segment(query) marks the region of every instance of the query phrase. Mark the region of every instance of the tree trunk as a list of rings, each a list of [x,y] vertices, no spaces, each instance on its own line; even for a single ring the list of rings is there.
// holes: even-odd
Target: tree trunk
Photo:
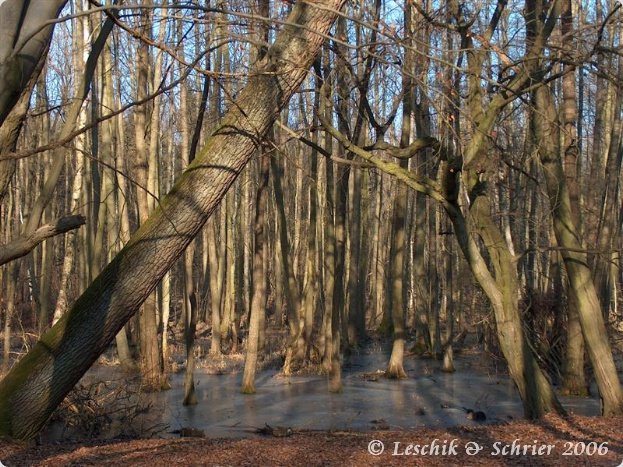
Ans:
[[[216,216],[208,220],[208,245],[209,267],[210,275],[209,279],[210,295],[211,319],[211,338],[210,355],[221,355],[221,332],[220,328],[221,324],[222,289],[223,277],[224,261],[219,261],[217,250],[217,245]]]
[[[33,348],[0,383],[0,436],[31,438],[38,432],[54,409],[105,349],[120,329],[153,291],[166,272],[180,256],[205,223],[237,176],[256,150],[256,138],[262,138],[303,80],[344,0],[318,1],[319,9],[312,4],[301,2],[295,5],[282,31],[264,59],[260,62],[258,72],[250,75],[248,83],[203,149],[158,207],[141,226],[122,250],[94,281],[71,309]]]
[[[288,320],[289,334],[283,371],[285,375],[291,374],[295,360],[295,348],[300,332],[299,314],[300,304],[300,296],[294,274],[294,269],[292,251],[289,245],[286,222],[285,203],[283,189],[283,169],[281,163],[273,158],[271,158],[271,168],[273,179],[275,198],[278,216],[277,227],[278,242],[277,255],[277,261],[283,266],[283,274],[281,274],[282,284],[285,297]]]
[[[195,363],[195,337],[197,321],[197,299],[194,286],[193,275],[193,264],[195,249],[194,241],[187,248],[184,254],[184,330],[186,353],[186,365],[184,381],[184,391],[183,406],[196,405],[198,402],[195,391],[194,375]]]
[[[392,351],[386,372],[386,376],[390,378],[403,378],[407,376],[403,366],[404,352],[406,337],[406,290],[405,285],[407,281],[406,269],[407,229],[406,221],[407,207],[407,188],[403,183],[397,184],[392,223],[392,232],[389,263],[390,267],[390,285],[388,291],[388,309],[391,316],[393,339]],[[405,148],[410,144],[412,127],[411,123],[414,107],[415,94],[413,88],[413,82],[410,75],[413,64],[413,54],[408,50],[404,58],[407,71],[403,76],[403,103],[400,147]],[[412,28],[412,5],[406,4],[404,17],[405,27],[409,32]],[[408,166],[408,160],[400,160],[399,164],[405,170]]]
[[[48,45],[54,26],[41,27],[48,21],[55,20],[68,0],[38,0],[36,4],[25,0],[5,0],[0,5],[0,16],[2,23],[0,46],[0,102],[0,124],[1,126],[23,93],[32,74],[35,73],[40,59],[46,55]]]
[[[397,184],[396,193],[390,254],[390,284],[388,292],[388,310],[391,315],[393,338],[393,346],[386,373],[388,378],[403,378],[407,376],[403,366],[404,350],[406,337],[404,291],[403,287],[405,266],[404,262],[406,242],[405,216],[406,206],[406,187],[402,184]]]
[[[254,226],[254,238],[255,250],[253,264],[253,290],[251,304],[249,332],[247,342],[247,351],[243,375],[241,392],[247,394],[255,394],[255,378],[258,354],[261,315],[265,313],[266,305],[267,273],[264,269],[264,256],[267,254],[265,228],[266,223],[267,191],[270,167],[270,158],[269,154],[262,154],[261,161],[260,179],[256,197],[256,208]]]
[[[168,384],[165,377],[158,330],[159,315],[157,294],[154,290],[145,300],[139,313],[140,353],[140,364],[144,387],[148,390],[156,391],[166,388]],[[151,197],[153,193],[148,193],[150,182],[153,178],[154,165],[149,153],[149,129],[147,117],[149,110],[145,104],[135,108],[134,115],[135,144],[134,173],[137,182],[136,191],[136,197],[139,221],[141,225],[145,223],[149,217],[154,203]],[[145,98],[149,92],[149,82],[150,57],[148,45],[143,41],[139,41],[137,48],[136,98],[140,100]],[[140,31],[148,38],[151,34],[151,18],[152,12],[148,10],[141,10],[140,15],[141,24]],[[150,5],[151,1],[143,3]]]
[[[227,259],[224,270],[223,299],[223,315],[221,323],[221,335],[226,339],[231,337],[231,345],[230,352],[236,354],[237,350],[236,319],[236,271],[238,264],[236,260],[237,253],[234,246],[235,244],[234,238],[236,234],[236,194],[234,190],[230,190],[225,197],[225,219],[223,233],[225,237],[226,255]]]
[[[324,279],[324,307],[323,326],[324,346],[322,360],[322,365],[328,375],[328,388],[330,392],[338,393],[342,391],[340,351],[340,316],[333,306],[336,275],[336,239],[334,214],[335,198],[335,188],[334,165],[332,161],[327,160],[325,164],[325,177],[326,182],[324,214],[323,223],[324,228],[325,244],[323,261]],[[324,93],[319,105],[319,115],[330,118],[332,111],[331,106],[327,104],[332,88],[328,51],[322,56],[323,64],[324,87],[319,92]],[[324,148],[331,153],[333,148],[331,135],[326,134]]]
[[[442,306],[445,310],[446,320],[446,330],[443,356],[442,371],[450,373],[455,371],[453,350],[454,328],[454,291],[455,285],[453,279],[453,270],[454,262],[446,265],[442,301]],[[456,254],[453,254],[451,246],[447,245],[448,250],[447,254],[451,257],[456,257]]]
[[[574,206],[580,207],[579,173],[578,168],[580,157],[577,127],[576,69],[569,70],[570,65],[563,65],[566,72],[562,79],[563,104],[561,109],[563,128],[563,143],[564,169],[567,185],[569,189],[570,202]],[[566,332],[566,353],[563,371],[563,392],[573,395],[587,395],[587,387],[584,369],[584,354],[585,348],[579,318],[578,305],[572,292],[568,297],[568,320]],[[564,0],[561,18],[561,31],[564,38],[572,37],[573,21],[572,0]],[[574,224],[579,228],[581,224],[579,210],[574,210]],[[562,256],[558,254],[559,262],[563,261]]]
[[[470,211],[478,224],[475,229],[481,234],[497,273],[495,279],[491,274],[473,238],[465,218],[461,215],[458,209],[447,209],[455,231],[458,242],[475,277],[489,299],[495,314],[500,347],[509,366],[510,374],[518,389],[524,405],[524,415],[530,419],[539,418],[549,411],[564,413],[549,382],[539,367],[528,345],[522,329],[518,305],[518,279],[515,266],[510,257],[501,233],[490,218],[487,212],[489,208],[487,200],[483,198]]]
[[[260,169],[258,186],[255,199],[256,203],[254,225],[254,251],[252,267],[252,292],[247,345],[247,351],[241,389],[242,393],[251,394],[255,393],[255,378],[260,340],[261,328],[265,323],[267,296],[268,272],[267,268],[268,248],[267,222],[268,202],[268,187],[270,171],[270,155],[267,151],[272,148],[267,145],[261,149],[265,151],[260,158]],[[258,14],[263,17],[270,17],[269,0],[258,0]],[[258,38],[260,43],[269,41],[269,32],[267,24],[261,22]],[[256,52],[256,60],[261,60],[265,54],[265,48],[260,46]],[[274,142],[274,132],[270,131],[270,141]]]
[[[309,215],[308,220],[307,245],[307,249],[305,257],[305,267],[303,293],[301,305],[302,313],[302,318],[304,322],[303,331],[303,350],[304,358],[309,358],[312,344],[312,336],[315,312],[317,308],[319,276],[317,272],[317,241],[316,237],[317,223],[317,206],[314,194],[314,189],[308,191],[308,209]],[[317,180],[318,154],[312,150],[311,159],[311,165],[310,180]]]
[[[538,150],[545,176],[546,186],[550,201],[554,228],[569,280],[569,290],[577,304],[581,326],[590,360],[592,365],[602,401],[602,411],[604,415],[619,415],[623,413],[623,393],[614,360],[600,304],[588,263],[588,258],[582,247],[575,223],[567,185],[560,155],[559,138],[559,123],[555,113],[555,105],[548,86],[542,86],[535,93],[536,112],[533,124],[536,138],[540,142]]]

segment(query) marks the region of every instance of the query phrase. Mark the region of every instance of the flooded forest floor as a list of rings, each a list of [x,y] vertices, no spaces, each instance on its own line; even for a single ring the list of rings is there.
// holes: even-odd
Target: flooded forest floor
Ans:
[[[270,353],[258,370],[255,396],[239,393],[244,355],[238,354],[219,357],[200,355],[195,375],[198,405],[182,407],[184,370],[181,358],[173,367],[170,390],[157,393],[141,392],[139,379],[130,377],[105,356],[92,368],[54,416],[38,441],[24,444],[0,441],[0,465],[206,465],[463,465],[623,465],[623,417],[599,418],[599,400],[595,397],[560,397],[570,415],[566,418],[548,416],[535,424],[522,419],[522,405],[503,361],[470,345],[455,355],[455,373],[442,373],[439,361],[410,354],[404,358],[408,379],[396,381],[381,376],[389,356],[387,344],[376,341],[360,352],[344,357],[342,394],[328,393],[326,377],[309,371],[290,377],[281,376],[279,352]],[[481,412],[486,419],[476,421],[470,414]]]

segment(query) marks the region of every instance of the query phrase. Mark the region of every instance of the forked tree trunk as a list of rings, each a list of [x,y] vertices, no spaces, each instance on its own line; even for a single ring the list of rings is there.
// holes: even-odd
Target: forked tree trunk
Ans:
[[[496,326],[501,350],[508,363],[510,374],[518,389],[524,406],[524,413],[527,419],[537,419],[549,412],[564,413],[551,385],[538,364],[529,346],[523,329],[518,305],[519,289],[519,281],[516,267],[502,234],[492,218],[488,199],[480,195],[472,205],[470,212],[475,223],[469,227],[464,217],[450,213],[459,244],[475,277],[489,299],[495,314]],[[489,254],[495,273],[495,278],[490,272],[473,239],[473,231],[481,236]]]
[[[258,139],[263,138],[281,110],[302,82],[344,0],[323,0],[313,4],[301,2],[295,5],[276,41],[258,67],[257,72],[250,75],[249,82],[203,149],[158,207],[141,226],[128,243],[87,289],[71,309],[33,348],[0,383],[0,436],[31,438],[39,431],[51,413],[110,343],[120,329],[134,314],[203,226],[238,175],[255,152]]]
[[[472,271],[491,303],[495,316],[500,347],[508,364],[510,374],[520,393],[526,418],[537,419],[549,412],[565,413],[550,384],[529,347],[523,328],[519,308],[519,280],[515,261],[502,232],[493,218],[488,194],[488,182],[495,170],[488,149],[489,142],[487,138],[505,105],[503,96],[496,95],[488,105],[484,104],[483,91],[479,77],[485,61],[483,49],[474,48],[471,36],[463,35],[469,72],[469,89],[467,104],[470,118],[474,123],[470,141],[463,153],[462,176],[470,201],[468,224],[463,215],[458,215],[445,206],[451,218],[458,240]],[[458,211],[457,196],[458,174],[449,167],[443,182],[446,199],[450,199]],[[546,42],[554,22],[547,21],[548,27],[539,32],[539,39],[526,52],[526,59],[539,55],[541,45]],[[543,16],[533,2],[527,2],[524,12],[529,27],[533,27]],[[521,88],[529,79],[531,68],[539,65],[533,59],[510,85]],[[484,243],[494,270],[489,270],[471,235],[477,233]],[[485,35],[492,35],[498,22],[494,22]],[[558,10],[553,7],[548,20],[556,17]]]

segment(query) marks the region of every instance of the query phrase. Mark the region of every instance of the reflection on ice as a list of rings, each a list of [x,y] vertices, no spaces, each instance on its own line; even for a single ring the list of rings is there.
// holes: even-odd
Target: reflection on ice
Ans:
[[[241,374],[211,375],[197,371],[195,377],[197,388],[198,406],[183,407],[183,373],[172,375],[172,390],[156,393],[139,393],[141,405],[151,404],[151,409],[135,418],[130,428],[122,422],[113,423],[106,432],[96,434],[101,437],[113,437],[123,433],[163,436],[174,436],[172,432],[188,427],[201,430],[209,437],[247,437],[266,424],[272,427],[289,427],[295,430],[348,430],[413,429],[424,426],[437,428],[478,423],[467,418],[466,408],[486,413],[486,423],[522,418],[522,408],[516,389],[503,370],[486,373],[482,368],[482,355],[462,354],[455,358],[456,373],[447,374],[440,371],[438,361],[409,358],[404,359],[409,378],[402,380],[362,377],[385,368],[388,357],[384,352],[350,356],[344,363],[343,390],[341,394],[328,393],[327,379],[321,376],[284,378],[274,370],[261,372],[256,379],[256,395],[240,394]],[[599,415],[599,401],[594,398],[563,398],[562,402],[569,411],[584,415]],[[123,384],[124,377],[116,367],[100,367],[90,370],[84,381],[116,380]],[[65,424],[56,422],[42,436],[47,441],[85,436],[89,434],[67,432]]]
[[[151,421],[167,423],[172,430],[187,426],[203,429],[209,437],[229,437],[248,436],[250,431],[267,423],[272,426],[287,426],[296,429],[323,430],[369,430],[378,428],[381,420],[392,429],[411,429],[424,426],[439,427],[476,423],[467,419],[464,407],[486,412],[487,422],[499,422],[522,417],[522,408],[517,392],[509,378],[501,372],[497,374],[484,374],[473,371],[474,356],[460,356],[455,360],[457,372],[450,374],[430,369],[437,364],[429,360],[406,359],[405,366],[410,378],[398,381],[381,378],[374,382],[362,378],[362,373],[384,368],[388,355],[377,353],[351,357],[344,364],[344,391],[340,394],[329,394],[325,377],[279,377],[275,371],[262,372],[258,377],[256,395],[244,395],[239,392],[242,375],[209,375],[196,372],[198,406],[182,407],[183,381],[181,374],[173,378],[173,390],[151,396],[155,407],[150,414]],[[598,415],[600,403],[594,398],[562,398],[564,404],[570,411],[585,415]]]

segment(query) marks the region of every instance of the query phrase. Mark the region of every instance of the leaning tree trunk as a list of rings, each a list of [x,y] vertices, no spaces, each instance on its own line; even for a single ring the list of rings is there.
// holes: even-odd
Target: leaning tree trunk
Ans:
[[[0,125],[0,204],[8,193],[9,185],[14,176],[17,165],[15,159],[2,159],[2,156],[15,151],[22,126],[26,118],[31,98],[31,94],[46,61],[45,57],[41,57],[36,69],[32,74],[29,83],[24,86],[24,90],[19,100],[14,106],[9,114]]]
[[[533,124],[537,141],[540,142],[538,150],[545,177],[546,185],[550,201],[554,229],[569,279],[569,291],[576,303],[583,335],[602,401],[602,411],[604,415],[623,415],[623,393],[614,360],[599,300],[588,262],[588,256],[582,246],[575,222],[560,155],[559,138],[559,125],[552,96],[548,86],[542,86],[535,93],[536,112]]]
[[[247,85],[203,149],[158,207],[132,237],[128,243],[86,290],[71,309],[33,348],[0,383],[0,436],[31,438],[38,432],[54,409],[107,347],[120,329],[134,314],[203,226],[236,178],[255,152],[258,140],[263,138],[281,110],[304,79],[344,0],[325,0],[317,2],[321,7],[302,2],[295,5],[278,38],[249,80]]]
[[[0,125],[1,125],[26,88],[31,75],[36,72],[40,58],[47,54],[47,48],[53,29],[53,25],[41,28],[48,21],[55,19],[68,0],[39,0],[35,3],[24,0],[6,0],[0,4]]]
[[[451,205],[444,206],[450,215],[460,245],[476,278],[490,300],[494,313],[500,347],[508,364],[510,374],[520,393],[526,418],[533,419],[539,418],[549,412],[565,413],[529,346],[523,329],[519,307],[519,280],[515,261],[504,237],[493,217],[488,192],[488,180],[492,179],[497,169],[489,153],[489,144],[488,136],[506,103],[504,97],[498,94],[486,106],[480,79],[486,56],[483,49],[475,48],[470,34],[462,34],[462,40],[465,46],[469,74],[468,85],[467,109],[473,125],[469,143],[464,150],[460,178],[464,184],[470,201],[469,212],[469,225],[462,216],[458,216],[447,210]],[[509,84],[509,89],[523,89],[538,63],[533,58],[541,53],[540,47],[547,41],[553,27],[558,10],[553,8],[539,37],[526,51],[526,66]],[[458,185],[459,173],[454,165],[458,160],[449,155],[449,163],[442,182],[446,198],[458,209]],[[474,247],[474,238],[464,238],[474,233],[479,235],[486,247],[493,271],[488,269],[480,254]],[[537,16],[544,16],[535,10],[534,2],[527,2],[525,12],[527,23],[533,28]],[[495,15],[485,35],[486,40],[490,39],[498,24],[499,15]]]
[[[474,223],[470,226],[462,215],[447,209],[457,236],[457,240],[476,279],[489,299],[494,312],[498,338],[501,350],[508,364],[510,374],[518,389],[523,403],[525,416],[529,419],[538,419],[548,412],[565,413],[543,371],[539,367],[536,359],[528,345],[527,339],[523,331],[518,303],[519,289],[519,280],[516,267],[502,234],[492,218],[489,201],[485,196],[480,196],[473,202],[470,212]],[[491,274],[472,237],[477,232],[483,240],[496,276]]]
[[[14,151],[24,118],[28,109],[32,88],[45,62],[51,29],[44,34],[35,36],[35,40],[29,40],[15,57],[6,57],[7,50],[0,46],[0,155]],[[19,40],[25,40],[47,20],[55,18],[65,2],[40,1],[41,12],[24,6],[25,2],[7,1],[0,6],[1,25],[22,21],[17,28]],[[108,19],[96,41],[86,63],[85,73],[77,88],[77,94],[68,111],[67,118],[61,130],[61,138],[73,130],[84,100],[89,92],[97,59],[112,28],[113,22]],[[43,216],[44,209],[48,205],[64,164],[64,150],[56,148],[55,160],[44,187],[31,212],[25,228],[24,237],[31,236],[36,231]],[[15,170],[15,159],[0,160],[0,202],[4,196]],[[23,63],[26,50],[32,50],[33,57],[37,59],[35,63]],[[12,83],[10,73],[21,73],[21,78]],[[8,94],[21,92],[21,98],[15,100]],[[6,12],[7,5],[13,5],[14,10]],[[4,37],[0,36],[0,44],[5,43]],[[10,28],[3,28],[3,33]],[[12,44],[19,47],[21,43]],[[19,18],[20,11],[24,16]],[[19,14],[14,19],[13,14]],[[37,42],[36,46],[31,42]],[[18,37],[12,39],[17,41]]]

